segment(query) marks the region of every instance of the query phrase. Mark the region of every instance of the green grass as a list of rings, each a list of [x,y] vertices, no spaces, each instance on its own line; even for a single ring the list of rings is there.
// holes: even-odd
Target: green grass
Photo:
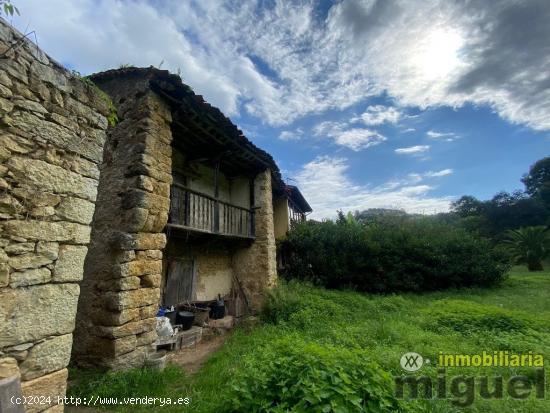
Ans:
[[[174,365],[162,373],[137,371],[104,375],[71,371],[74,384],[69,390],[69,395],[140,396],[191,397],[190,407],[121,407],[118,411],[109,406],[108,411],[219,412],[229,411],[230,401],[237,394],[233,387],[248,375],[254,375],[261,366],[257,361],[266,359],[266,355],[278,354],[275,349],[283,343],[309,343],[318,349],[327,348],[331,352],[348,351],[363,355],[392,375],[404,373],[398,363],[404,352],[415,351],[435,361],[438,352],[473,354],[503,350],[540,353],[550,361],[550,271],[534,274],[517,266],[502,285],[489,289],[468,289],[421,294],[369,295],[348,291],[332,291],[297,283],[283,284],[273,294],[269,301],[260,326],[238,328],[227,343],[205,365],[195,376],[188,377]],[[478,397],[471,407],[463,408],[454,407],[449,400],[435,400],[417,403],[404,402],[403,406],[411,411],[448,412],[460,411],[475,412],[550,412],[550,400],[539,400],[532,397],[526,400],[503,399],[487,401]],[[492,368],[457,367],[448,369],[448,375],[462,374],[472,376],[501,374],[505,377],[516,374],[534,375],[530,368]],[[421,373],[437,377],[436,366],[424,366]]]

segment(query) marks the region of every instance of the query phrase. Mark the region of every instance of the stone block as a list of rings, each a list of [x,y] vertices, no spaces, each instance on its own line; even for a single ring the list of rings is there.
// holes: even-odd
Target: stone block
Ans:
[[[7,263],[0,263],[0,288],[3,287],[7,286],[9,283],[9,267]]]
[[[132,290],[140,288],[141,284],[141,280],[139,277],[131,276],[129,277],[120,278],[114,279],[102,280],[97,284],[97,288],[102,291],[119,291]]]
[[[234,317],[230,315],[229,315],[227,316],[226,316],[221,319],[210,319],[208,322],[208,326],[212,328],[229,330],[233,328],[235,323],[234,321]]]
[[[44,268],[31,269],[24,271],[20,271],[12,272],[10,276],[10,286],[14,288],[39,284],[43,284],[49,282],[51,279],[51,272],[48,268],[42,267]]]
[[[154,303],[154,304],[142,307],[139,309],[140,313],[140,317],[141,319],[145,319],[153,317],[155,317],[158,312],[159,305],[158,303]]]
[[[16,198],[12,196],[7,193],[0,193],[0,213],[8,215],[18,214],[22,214],[25,210],[25,208]]]
[[[61,197],[55,194],[44,192],[40,192],[35,189],[31,189],[24,187],[14,188],[12,192],[16,197],[24,199],[25,203],[33,207],[48,206],[55,206],[60,203]]]
[[[68,197],[63,199],[55,211],[60,219],[88,225],[92,222],[95,206],[92,202],[72,197]]]
[[[156,322],[156,318],[150,318],[148,319],[140,320],[129,322],[120,326],[98,326],[94,334],[101,337],[116,339],[132,335],[140,334],[155,330]]]
[[[118,232],[113,234],[111,241],[111,245],[115,248],[123,250],[149,250],[153,249],[162,250],[166,245],[166,235],[163,233],[128,233]]]
[[[19,371],[17,360],[11,357],[2,357],[0,360],[0,380],[10,377],[15,376],[19,376],[20,372]]]
[[[24,397],[43,396],[46,398],[50,397],[52,402],[50,405],[39,405],[41,404],[26,405],[26,413],[35,413],[40,412],[55,404],[58,396],[64,397],[66,392],[66,384],[68,376],[68,372],[66,368],[53,373],[31,380],[22,382],[22,393]]]
[[[37,344],[31,348],[27,357],[20,365],[21,376],[23,380],[30,380],[64,368],[69,364],[71,354],[72,342],[72,333],[59,336],[53,337]]]
[[[137,308],[153,304],[158,305],[160,297],[160,290],[157,288],[139,288],[141,289],[127,291],[123,291],[115,293],[106,293],[103,298],[106,308],[112,311],[118,311],[130,308]]]
[[[17,182],[29,183],[45,192],[53,192],[59,194],[67,194],[72,195],[92,201],[95,201],[97,193],[97,181],[65,169],[59,166],[53,165],[41,160],[17,156],[11,158],[8,162],[8,167]]]
[[[27,288],[7,289],[0,291],[0,338],[0,347],[13,346],[18,344],[36,341],[49,336],[67,334],[73,332],[79,292],[79,286],[75,284],[44,284]]]
[[[130,352],[109,360],[103,360],[103,366],[115,371],[126,370],[133,368],[138,368],[143,366],[148,349],[147,346],[141,346]]]
[[[38,268],[45,265],[52,263],[52,259],[36,253],[27,253],[19,255],[12,256],[8,262],[11,267],[17,270],[22,270],[32,268]]]
[[[36,252],[41,255],[46,257],[52,260],[54,260],[58,259],[59,251],[59,244],[56,242],[51,242],[39,241],[36,245]]]
[[[78,224],[65,222],[55,222],[26,220],[11,220],[1,224],[5,234],[29,240],[46,241],[57,241],[72,242],[78,244],[88,244],[90,239],[90,227]]]
[[[148,332],[142,333],[136,336],[138,346],[145,346],[149,345],[153,343],[157,340],[157,335],[156,330],[153,330]]]
[[[59,246],[59,257],[55,265],[53,275],[53,282],[77,282],[83,279],[84,263],[88,249],[88,248],[84,246],[64,245]]]
[[[163,255],[162,251],[158,250],[146,250],[142,251],[138,251],[136,255],[137,259],[140,260],[161,260],[163,256]]]
[[[162,277],[161,274],[148,274],[141,277],[141,285],[142,287],[151,288],[156,288],[160,287]]]
[[[120,265],[120,271],[118,275],[121,277],[137,276],[141,276],[150,274],[161,273],[162,271],[162,260],[136,260],[121,264]]]
[[[129,322],[138,319],[144,319],[140,315],[140,308],[131,308],[129,309],[123,309],[125,310],[111,312],[103,309],[99,310],[97,309],[92,312],[90,316],[92,321],[96,324],[100,325],[109,326],[119,326]]]
[[[156,213],[163,211],[168,211],[170,204],[170,199],[162,196],[156,195],[152,193],[137,189],[132,189],[127,191],[122,198],[122,206],[124,209],[143,208]]]
[[[92,162],[80,157],[75,157],[70,163],[70,169],[75,172],[81,175],[98,180],[100,175],[99,169],[96,163]]]

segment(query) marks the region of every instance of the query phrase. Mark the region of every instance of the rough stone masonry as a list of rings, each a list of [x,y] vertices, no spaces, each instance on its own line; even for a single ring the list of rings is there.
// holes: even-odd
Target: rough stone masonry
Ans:
[[[78,300],[85,256],[87,252],[97,192],[99,173],[107,127],[108,104],[100,92],[67,71],[0,19],[0,379],[13,373],[20,374],[23,395],[65,395],[67,368],[70,359]],[[44,405],[27,406],[27,411],[63,411],[62,406]]]
[[[151,68],[103,72],[93,78],[101,90],[67,71],[0,19],[0,379],[16,374],[21,377],[23,395],[63,396],[66,390],[67,366],[71,357],[78,364],[117,369],[140,366],[156,337],[155,327],[163,272],[163,253],[167,243],[165,231],[170,207],[170,188],[172,181],[172,141],[182,137],[173,135],[174,118],[184,102],[169,96],[188,93],[186,86],[167,72]],[[234,252],[225,264],[232,267],[249,299],[251,310],[260,309],[266,289],[274,285],[277,279],[273,217],[273,175],[281,176],[272,158],[264,153],[264,159],[253,177],[254,221],[256,231],[254,240]],[[62,405],[27,405],[27,411],[62,411]],[[117,108],[119,123],[107,127],[113,101]],[[245,146],[254,146],[242,136]]]

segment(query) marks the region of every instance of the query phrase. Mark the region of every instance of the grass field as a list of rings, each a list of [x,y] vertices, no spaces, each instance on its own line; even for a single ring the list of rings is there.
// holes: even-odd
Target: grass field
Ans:
[[[191,404],[187,407],[122,407],[118,410],[108,407],[107,411],[219,412],[230,411],[235,399],[242,396],[257,397],[252,389],[250,395],[238,387],[247,382],[246,377],[265,379],[261,361],[284,354],[285,349],[310,349],[330,357],[340,354],[363,357],[377,364],[391,376],[404,374],[399,362],[403,353],[414,351],[434,361],[439,353],[477,354],[502,350],[518,353],[539,353],[550,361],[550,271],[533,274],[517,266],[502,285],[491,289],[469,289],[422,294],[367,295],[349,291],[332,291],[296,283],[284,284],[276,290],[270,300],[260,325],[239,327],[220,351],[216,353],[196,375],[188,378],[177,366],[171,366],[161,374],[141,371],[105,375],[89,374],[73,371],[69,395],[92,396],[142,396],[191,397]],[[550,412],[550,399],[538,400],[532,395],[524,400],[514,400],[506,396],[501,400],[484,400],[477,396],[471,407],[456,407],[450,400],[402,401],[401,408],[411,411],[450,412],[458,411],[479,412]],[[448,378],[461,374],[469,376],[502,375],[505,381],[512,375],[523,374],[534,380],[534,368],[524,367],[448,367]],[[423,367],[419,373],[437,378],[437,368],[433,363]]]

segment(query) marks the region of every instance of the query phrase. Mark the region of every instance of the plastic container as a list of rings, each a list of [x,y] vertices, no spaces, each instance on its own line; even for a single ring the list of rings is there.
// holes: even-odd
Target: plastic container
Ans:
[[[182,331],[184,331],[189,330],[192,326],[195,318],[195,314],[189,311],[179,311],[176,316],[176,324],[181,326]]]
[[[145,362],[145,367],[155,370],[162,370],[165,368],[166,364],[166,351],[160,351],[158,352],[150,353],[146,355]]]
[[[177,324],[176,321],[176,311],[169,311],[167,310],[164,315],[166,317],[170,320],[171,325],[173,326]]]

